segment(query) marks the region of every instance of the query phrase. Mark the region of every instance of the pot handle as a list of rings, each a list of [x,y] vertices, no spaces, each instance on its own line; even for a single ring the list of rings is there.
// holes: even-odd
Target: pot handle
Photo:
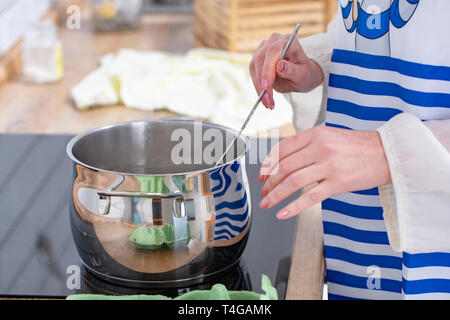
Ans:
[[[178,192],[172,193],[165,193],[143,192],[138,192],[116,191],[96,191],[101,200],[109,200],[110,197],[137,197],[141,198],[162,199],[175,199],[174,203],[174,207],[175,217],[182,218],[186,216],[186,206],[184,196],[183,194]],[[105,211],[99,214],[106,215],[109,213],[109,207],[105,207]]]

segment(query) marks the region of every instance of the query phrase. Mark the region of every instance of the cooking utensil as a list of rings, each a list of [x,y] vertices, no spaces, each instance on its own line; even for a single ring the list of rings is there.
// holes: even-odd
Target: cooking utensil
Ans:
[[[211,145],[210,140],[203,141],[201,132],[210,132],[215,130],[225,142],[235,138],[238,132],[225,127],[193,120],[161,120],[157,121],[140,121],[115,124],[90,131],[73,138],[67,146],[67,152],[74,164],[74,177],[70,218],[72,231],[77,249],[83,263],[91,273],[116,284],[137,287],[171,287],[188,286],[202,281],[211,276],[219,274],[237,263],[245,247],[251,223],[251,200],[245,168],[245,159],[248,143],[244,137],[238,137],[237,144],[238,153],[231,161],[216,167],[204,160],[179,163],[174,163],[174,152],[181,143],[187,143],[201,153]],[[164,237],[158,232],[156,228],[163,228]],[[179,133],[187,134],[181,142]]]
[[[252,117],[257,108],[259,104],[262,100],[266,92],[266,89],[263,89],[259,95],[257,100],[247,116],[236,137],[228,146],[225,151],[220,158],[216,163],[216,165],[220,164],[236,141],[237,137],[241,136],[242,133],[245,128]],[[284,59],[285,56],[293,41],[298,33],[299,30],[301,26],[301,24],[297,24],[294,30],[285,46],[281,56],[280,59]]]

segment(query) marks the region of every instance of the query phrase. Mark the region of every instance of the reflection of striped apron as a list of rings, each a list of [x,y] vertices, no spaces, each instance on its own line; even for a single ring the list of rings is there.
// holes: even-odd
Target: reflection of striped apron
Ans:
[[[370,54],[370,46],[361,51],[355,44],[355,32],[345,29],[343,13],[349,15],[344,10],[339,13],[337,24],[336,44],[332,59],[327,110],[327,125],[357,130],[374,130],[400,112],[412,113],[423,120],[450,119],[450,46],[446,32],[450,29],[450,20],[447,16],[450,11],[450,1],[446,0],[420,1],[415,13],[404,27],[396,28],[390,25],[390,50],[391,56]],[[337,195],[323,202],[323,220],[328,289],[330,299],[358,298],[363,299],[381,299],[450,298],[450,253],[433,253],[419,254],[397,253],[390,249],[377,188],[374,189]],[[375,48],[375,53],[379,54],[381,48]],[[392,2],[397,6],[401,0]]]
[[[231,178],[237,176],[242,178],[241,164],[237,161],[233,163],[211,171],[211,187],[214,198],[215,206],[215,231],[214,240],[228,240],[241,234],[247,226],[250,216],[249,214],[250,206],[246,190],[239,179]]]

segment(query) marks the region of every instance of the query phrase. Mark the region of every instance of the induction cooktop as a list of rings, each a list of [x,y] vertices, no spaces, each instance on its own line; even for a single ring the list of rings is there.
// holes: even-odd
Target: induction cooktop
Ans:
[[[290,266],[290,260],[296,224],[296,220],[280,221],[275,218],[275,212],[297,195],[292,196],[281,204],[267,211],[259,209],[258,204],[261,200],[260,190],[262,186],[256,181],[260,165],[247,163],[247,170],[253,206],[251,230],[247,246],[242,256],[240,264],[218,279],[193,288],[178,288],[169,292],[162,290],[149,292],[115,286],[93,276],[83,267],[75,248],[70,229],[69,210],[72,182],[72,164],[66,155],[65,148],[72,136],[64,135],[11,135],[5,134],[0,137],[0,296],[17,297],[64,297],[71,294],[82,293],[126,294],[145,293],[159,293],[173,296],[191,290],[208,288],[215,282],[222,282],[231,290],[254,290],[260,293],[261,275],[266,273],[277,288],[280,298],[284,298]],[[250,144],[250,153],[264,145],[268,151],[273,142],[265,139],[251,139]]]

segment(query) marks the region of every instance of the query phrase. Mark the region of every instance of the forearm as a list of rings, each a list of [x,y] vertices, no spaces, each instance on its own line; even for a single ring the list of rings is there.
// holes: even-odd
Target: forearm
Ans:
[[[319,85],[323,83],[324,77],[323,71],[320,65],[314,60],[310,58],[311,77],[310,79],[311,83],[311,87],[315,88],[319,86]]]

